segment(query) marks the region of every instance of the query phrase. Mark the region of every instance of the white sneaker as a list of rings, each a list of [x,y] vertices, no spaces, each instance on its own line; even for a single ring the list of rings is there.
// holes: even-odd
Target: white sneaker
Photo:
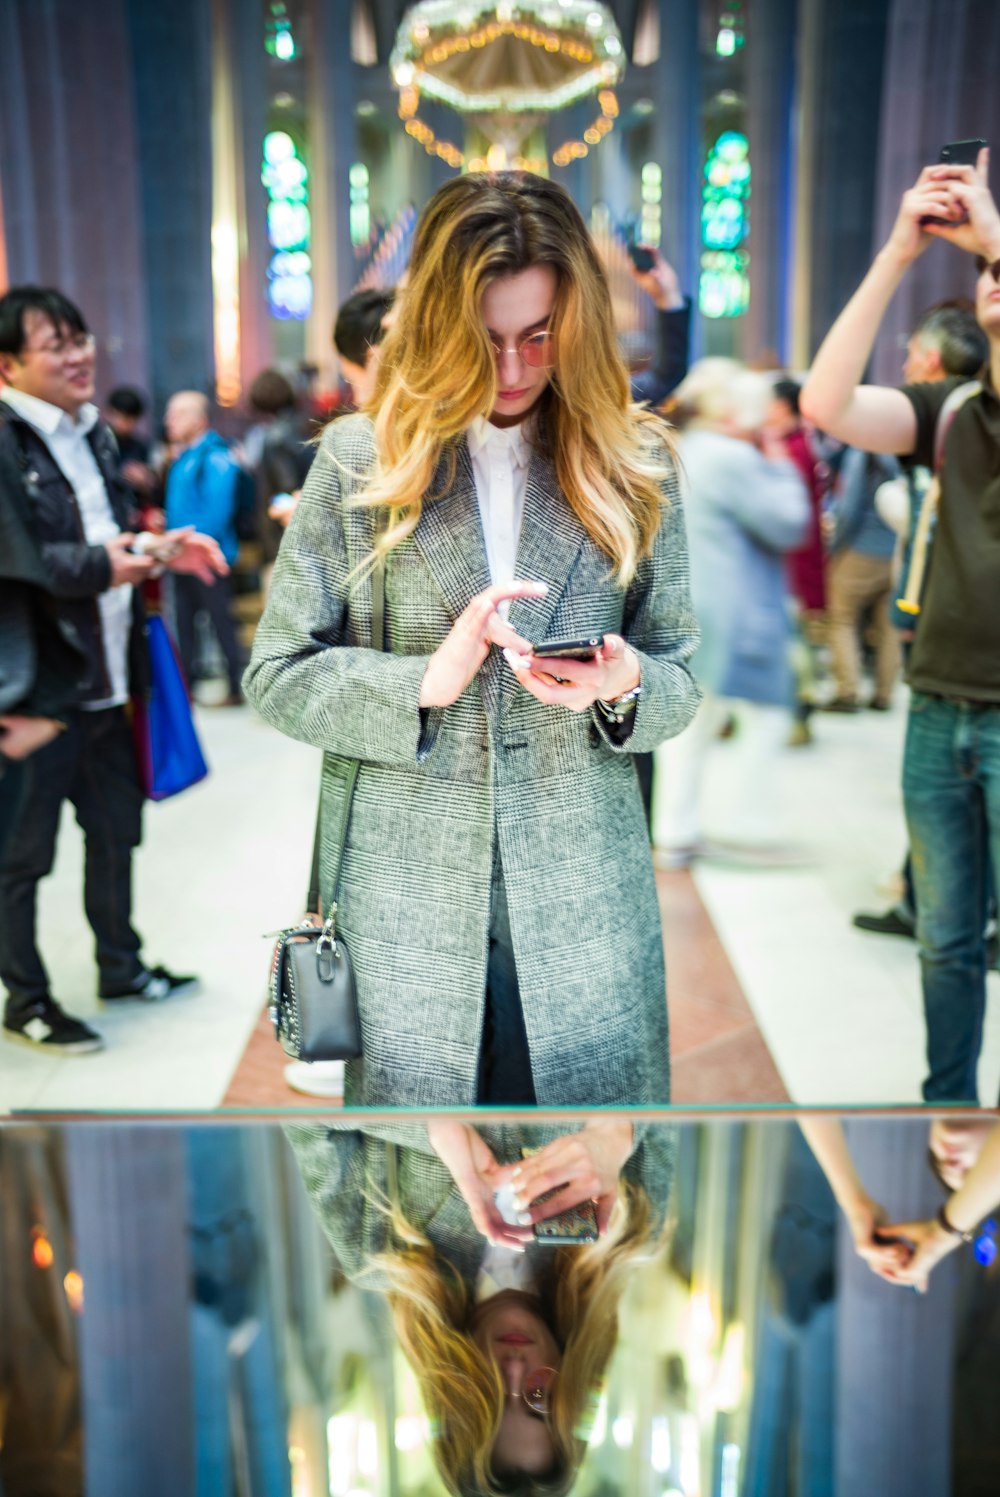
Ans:
[[[343,1098],[345,1063],[341,1061],[315,1062],[292,1061],[284,1067],[285,1080],[291,1089],[302,1094],[330,1098]]]

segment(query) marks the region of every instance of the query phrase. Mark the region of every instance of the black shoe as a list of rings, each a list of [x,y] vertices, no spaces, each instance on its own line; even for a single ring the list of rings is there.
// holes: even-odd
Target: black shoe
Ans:
[[[882,915],[878,915],[861,913],[853,917],[853,926],[864,931],[911,938],[915,938],[915,926],[912,920],[899,914],[898,910],[892,909]]]
[[[995,970],[998,966],[998,959],[1000,959],[1000,937],[996,931],[986,937],[986,961],[988,970]]]
[[[104,1049],[104,1039],[81,1021],[65,1013],[50,996],[38,999],[27,1008],[5,1014],[3,1028],[5,1038],[53,1055],[65,1055],[91,1053]]]
[[[145,970],[129,984],[101,990],[100,995],[101,1001],[139,1000],[149,1002],[159,1002],[185,990],[195,991],[200,980],[195,976],[174,974],[161,965],[151,969]]]
[[[890,710],[890,701],[886,698],[875,696],[868,702],[869,710],[881,712],[886,712]]]
[[[859,711],[859,702],[854,698],[838,696],[821,706],[820,710],[828,712],[841,713],[855,713]]]

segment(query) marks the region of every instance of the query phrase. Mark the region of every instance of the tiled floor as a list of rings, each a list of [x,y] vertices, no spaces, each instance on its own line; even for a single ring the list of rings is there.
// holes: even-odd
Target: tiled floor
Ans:
[[[788,836],[803,852],[803,867],[767,869],[704,861],[690,874],[659,874],[665,930],[676,1100],[680,1101],[914,1102],[919,1099],[923,1034],[915,951],[909,942],[855,932],[850,913],[889,902],[881,889],[900,859],[904,838],[897,786],[903,722],[901,707],[890,714],[817,719],[815,745],[783,754]],[[0,1110],[205,1109],[228,1105],[302,1105],[281,1079],[282,1055],[261,1022],[268,944],[261,935],[300,913],[318,778],[317,755],[269,730],[247,711],[205,711],[199,717],[213,773],[203,786],[146,812],[145,843],[136,860],[136,916],[150,959],[202,975],[202,994],[163,1005],[100,1013],[94,993],[90,935],[80,907],[81,840],[69,813],[64,824],[56,869],[41,891],[40,929],[55,992],[68,1009],[97,1024],[108,1046],[100,1055],[59,1060],[0,1042]],[[1000,979],[993,975],[980,1079],[982,1097],[992,1103],[1000,1082]],[[725,833],[710,823],[729,765],[727,744],[713,752],[706,790],[707,832]]]

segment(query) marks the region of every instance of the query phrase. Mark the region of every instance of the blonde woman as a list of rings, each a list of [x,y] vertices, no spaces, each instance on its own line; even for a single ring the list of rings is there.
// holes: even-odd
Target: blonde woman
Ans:
[[[343,1274],[360,1288],[387,1296],[396,1336],[420,1387],[430,1425],[433,1459],[448,1491],[458,1497],[556,1497],[570,1491],[582,1464],[601,1386],[617,1342],[619,1302],[637,1266],[662,1254],[677,1141],[675,1128],[636,1128],[617,1119],[596,1119],[577,1132],[561,1135],[553,1129],[476,1129],[438,1120],[424,1129],[394,1124],[357,1132],[344,1127],[292,1126],[286,1129],[306,1186]],[[505,1228],[492,1208],[496,1189],[511,1178],[525,1143],[542,1146],[521,1174],[529,1202],[547,1178],[568,1182],[560,1200],[534,1206],[524,1214],[541,1221],[568,1201],[598,1194],[599,1241],[589,1245],[536,1245],[529,1227]]]
[[[579,213],[561,188],[529,173],[458,177],[433,196],[417,227],[407,291],[383,347],[376,390],[364,413],[329,426],[282,547],[245,683],[248,696],[268,722],[325,751],[321,884],[355,963],[364,1059],[347,1064],[346,1100],[362,1104],[463,1105],[475,1101],[574,1104],[669,1101],[668,1039],[659,911],[633,758],[687,725],[699,696],[685,663],[698,641],[689,603],[685,544],[672,451],[665,425],[631,402],[603,271]],[[544,662],[531,653],[538,642],[599,636],[605,641],[591,661]],[[338,890],[329,887],[339,836],[345,766],[361,761]],[[385,653],[370,636],[374,560],[385,569]]]

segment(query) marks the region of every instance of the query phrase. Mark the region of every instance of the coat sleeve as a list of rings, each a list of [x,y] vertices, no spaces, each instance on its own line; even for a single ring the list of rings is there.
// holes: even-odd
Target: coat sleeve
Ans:
[[[90,545],[84,542],[43,542],[40,547],[44,563],[48,587],[56,597],[76,599],[94,597],[110,588],[112,575],[110,558],[105,545]]]
[[[252,655],[243,683],[247,697],[264,719],[290,736],[336,755],[390,767],[416,767],[432,752],[443,713],[440,709],[422,710],[417,700],[429,657],[386,653],[349,642],[349,589],[354,586],[359,607],[363,601],[370,619],[370,582],[348,581],[352,570],[363,557],[349,558],[344,530],[342,486],[331,427],[310,470],[298,506],[280,547],[268,602],[256,634]]]
[[[681,732],[693,718],[702,694],[686,665],[700,640],[699,628],[691,607],[687,543],[680,492],[675,473],[666,485],[664,511],[653,554],[641,562],[627,594],[622,635],[639,658],[642,691],[634,711],[620,728],[609,723],[597,707],[592,708],[593,720],[609,747],[617,752],[650,753],[660,742]]]

